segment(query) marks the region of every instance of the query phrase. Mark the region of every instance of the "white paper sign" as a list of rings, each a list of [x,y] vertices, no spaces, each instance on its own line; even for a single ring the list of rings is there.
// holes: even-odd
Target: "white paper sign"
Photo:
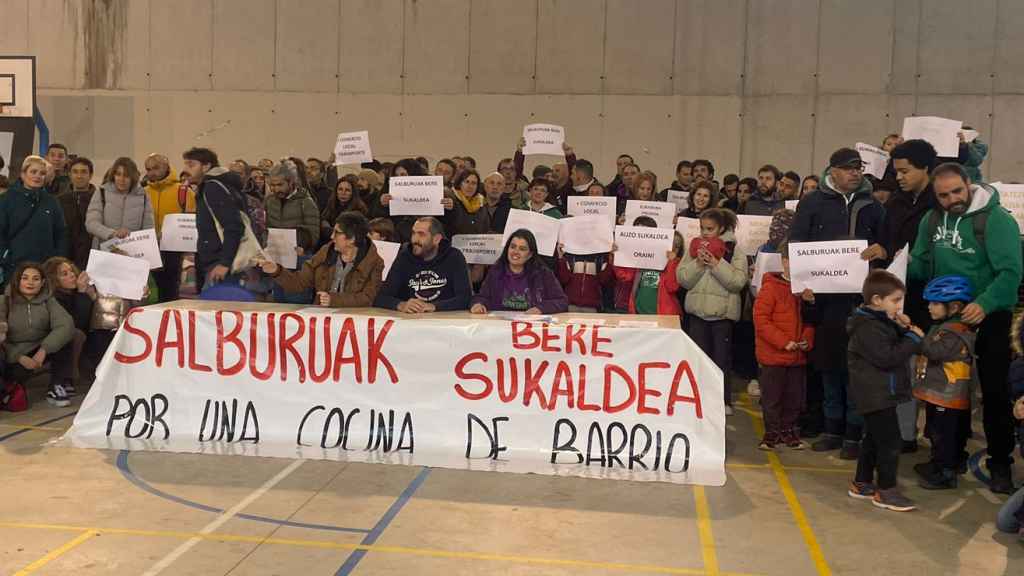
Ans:
[[[197,251],[197,242],[198,236],[196,220],[196,214],[192,213],[166,214],[161,229],[160,250],[171,252],[182,252],[193,253]]]
[[[296,251],[297,243],[297,231],[293,229],[268,228],[268,239],[266,249],[266,253],[270,259],[286,269],[295,269],[297,266],[297,255]]]
[[[760,247],[768,242],[770,227],[772,216],[765,216],[737,215],[738,223],[735,233],[737,244],[745,255],[755,255]]]
[[[614,223],[610,221],[603,215],[593,215],[589,216],[576,216],[560,220],[559,242],[563,244],[566,253],[580,255],[607,253],[611,251],[614,239]]]
[[[444,214],[444,209],[442,204],[443,196],[443,176],[405,176],[403,177],[392,177],[389,182],[389,188],[388,192],[391,196],[389,204],[389,214],[393,216],[405,215],[414,216],[439,216]]]
[[[977,130],[969,129],[965,129],[961,131],[964,136],[964,141],[967,143],[973,142],[980,134]]]
[[[511,209],[505,227],[501,242],[502,246],[506,245],[509,236],[518,229],[526,229],[532,232],[536,238],[539,255],[554,256],[557,245],[560,226],[558,219],[552,218],[540,213],[525,210]]]
[[[697,218],[679,217],[677,220],[676,230],[683,236],[684,242],[684,246],[688,247],[691,240],[701,236],[700,225],[700,220]]]
[[[0,169],[0,175],[9,176],[10,166],[12,158],[14,132],[0,132],[0,155],[4,160],[4,167]]]
[[[452,236],[452,246],[460,250],[465,258],[467,263],[489,265],[493,264],[500,258],[503,247],[502,234],[465,234]]]
[[[382,273],[382,280],[386,280],[395,259],[401,247],[400,243],[378,240],[374,240],[373,242],[379,254],[384,261],[384,267]]]
[[[883,149],[861,142],[857,142],[855,147],[861,158],[864,163],[864,173],[869,174],[879,179],[883,179],[890,156],[891,155]]]
[[[612,197],[582,196],[568,196],[568,215],[573,216],[580,216],[601,215],[608,219],[614,227],[616,219],[616,198]]]
[[[800,293],[805,288],[809,288],[817,294],[832,293],[860,293],[869,269],[868,262],[860,258],[860,254],[867,248],[867,240],[844,240],[838,241],[795,243],[789,245],[790,259],[791,285],[793,293]]]
[[[163,267],[155,229],[146,229],[133,232],[123,239],[113,238],[101,243],[98,249],[109,252],[115,248],[120,252],[130,257],[143,259],[147,261],[151,270]]]
[[[675,189],[667,189],[667,201],[676,205],[676,213],[683,213],[689,206],[689,192]]]
[[[902,132],[902,136],[905,140],[914,139],[922,139],[932,144],[939,157],[957,157],[959,148],[959,133],[962,128],[962,121],[952,120],[938,117],[922,116],[920,117],[908,117],[904,119]]]
[[[619,267],[658,270],[663,270],[668,261],[667,252],[672,249],[675,230],[668,228],[654,228],[639,226],[616,226],[615,233],[616,251],[614,257],[614,264]]]
[[[764,274],[783,271],[781,254],[777,253],[763,252],[758,252],[755,260],[753,276],[751,282],[753,286],[759,288],[762,284]]]
[[[115,296],[132,300],[141,300],[148,282],[150,269],[149,264],[146,260],[93,249],[90,253],[86,270],[92,282],[100,294]]]
[[[907,279],[907,272],[909,260],[908,249],[905,247],[898,250],[891,264],[886,270],[899,278],[902,282],[906,283]]]
[[[371,162],[373,158],[369,140],[368,131],[360,131],[358,132],[340,133],[337,138],[334,151],[335,157],[335,165],[356,164],[360,164],[366,162]]]
[[[670,202],[645,201],[629,199],[627,202],[625,210],[625,221],[626,225],[632,225],[634,219],[640,216],[648,216],[654,219],[659,228],[672,228],[675,215],[677,210],[676,205]]]
[[[523,136],[526,141],[523,151],[524,155],[542,154],[555,155],[565,155],[562,146],[565,140],[565,129],[561,126],[549,124],[531,124],[525,126],[523,130]]]
[[[999,202],[1001,206],[1008,210],[1017,222],[1022,234],[1024,234],[1024,185],[1020,184],[1005,184],[1001,182],[997,182],[990,185],[999,192]]]
[[[785,203],[785,209],[794,211],[795,212],[799,203],[799,200],[786,200]]]

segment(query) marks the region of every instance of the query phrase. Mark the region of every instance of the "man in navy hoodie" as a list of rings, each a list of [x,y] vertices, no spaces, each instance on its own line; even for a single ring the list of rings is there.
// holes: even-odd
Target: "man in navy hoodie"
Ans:
[[[469,309],[471,290],[468,266],[462,253],[457,249],[453,248],[445,237],[443,225],[434,217],[422,217],[413,224],[410,242],[399,252],[375,301],[375,306],[412,314]]]

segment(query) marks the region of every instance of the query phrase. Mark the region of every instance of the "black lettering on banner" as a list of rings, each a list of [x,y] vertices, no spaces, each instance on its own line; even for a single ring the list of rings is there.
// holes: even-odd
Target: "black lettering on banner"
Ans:
[[[669,442],[665,460],[665,471],[672,473],[680,473],[685,472],[689,469],[690,453],[690,442],[688,438],[685,434],[678,433],[673,435]],[[676,441],[681,438],[685,447],[683,468],[677,471],[670,469]]]
[[[607,467],[612,468],[613,462],[618,464],[619,467],[625,467],[618,455],[626,448],[628,440],[628,435],[625,426],[619,422],[614,422],[608,425],[606,432]],[[616,447],[613,448],[613,431],[617,430],[621,432],[621,440]]]
[[[320,426],[320,447],[324,449],[339,449],[347,451],[360,450],[371,452],[399,452],[404,451],[413,454],[415,442],[412,414],[408,412],[403,413],[396,443],[394,429],[396,417],[395,410],[369,410],[367,442],[362,448],[349,448],[349,442],[353,436],[352,426],[362,409],[356,408],[346,412],[338,406],[329,410],[323,405],[318,405],[309,409],[303,416],[299,424],[296,437],[296,445],[309,447],[314,446],[303,441],[307,422],[312,427]],[[322,423],[314,418],[319,412],[325,412]]]
[[[492,418],[491,428],[489,428],[485,422],[477,416],[473,414],[467,414],[467,435],[466,458],[472,458],[473,438],[473,429],[475,424],[480,428],[487,437],[489,446],[487,455],[483,458],[498,460],[499,453],[507,450],[507,446],[502,446],[500,443],[498,426],[499,422],[505,422],[509,421],[509,417],[500,417]]]
[[[583,464],[584,458],[578,449],[573,446],[577,435],[576,428],[574,424],[568,419],[562,418],[557,421],[555,425],[550,463],[556,465],[559,452],[569,452],[574,453],[577,459],[576,464]],[[560,433],[563,426],[567,426],[570,433],[569,437],[563,444],[559,444]]]
[[[127,420],[123,431],[126,438],[135,439],[142,438],[151,439],[159,423],[163,430],[163,440],[169,439],[169,427],[164,418],[169,406],[168,398],[162,394],[154,394],[148,399],[140,398],[133,401],[129,396],[120,394],[115,396],[113,406],[106,427],[106,436],[110,437],[115,421]],[[136,434],[132,432],[135,421],[141,409],[144,416],[141,421],[141,426]]]
[[[587,450],[585,463],[588,467],[592,462],[599,462],[601,467],[606,467],[604,437],[599,423],[593,422],[589,428],[588,433]],[[594,451],[594,444],[595,437],[597,441],[599,450],[599,457],[593,457]]]
[[[232,399],[229,407],[228,401],[221,401],[209,399],[205,403],[198,436],[199,441],[242,442],[248,441],[254,443],[259,443],[259,425],[256,411],[252,401],[247,401],[245,405],[240,429],[238,419],[238,399]],[[236,430],[239,434],[236,440]]]
[[[689,469],[691,454],[691,443],[687,435],[682,433],[674,433],[668,442],[667,450],[663,450],[663,433],[659,430],[653,432],[642,424],[635,424],[629,431],[621,422],[612,422],[603,429],[601,423],[593,422],[589,425],[586,454],[575,447],[576,435],[576,425],[567,419],[559,419],[555,425],[551,464],[582,464],[589,466],[595,464],[602,468],[622,468],[630,470],[663,471],[674,474],[686,473]],[[559,452],[573,452],[578,460],[574,463],[557,462]],[[563,426],[567,427],[568,437],[564,442]],[[653,463],[647,460],[652,452],[653,443]],[[627,458],[627,463],[623,465],[623,457]]]
[[[314,412],[327,409],[322,405],[318,405],[308,410],[301,420],[297,431],[296,444],[299,446],[311,446],[302,442],[302,435],[304,427],[307,421]]]
[[[645,426],[641,424],[636,424],[630,432],[629,441],[629,461],[628,470],[634,470],[634,464],[640,467],[644,470],[648,469],[647,465],[643,462],[643,458],[647,455],[651,447],[652,441],[652,436],[650,430]],[[642,431],[646,437],[642,451],[638,454],[636,450],[636,437],[638,431]]]

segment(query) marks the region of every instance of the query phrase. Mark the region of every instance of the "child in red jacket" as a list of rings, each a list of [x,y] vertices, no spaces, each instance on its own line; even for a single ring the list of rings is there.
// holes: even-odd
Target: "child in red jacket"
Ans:
[[[680,287],[676,275],[676,270],[679,264],[683,241],[682,237],[676,231],[673,243],[673,248],[668,255],[668,261],[663,270],[643,270],[613,266],[615,277],[618,283],[616,289],[616,307],[620,308],[620,297],[625,300],[626,308],[630,314],[644,314],[675,315],[681,319],[683,315],[676,293]],[[640,216],[634,220],[633,226],[643,226],[656,227],[655,220],[646,216]]]
[[[615,280],[610,255],[606,253],[587,255],[578,255],[566,253],[562,244],[558,243],[557,247],[556,273],[568,299],[570,312],[604,312],[603,307],[602,288],[612,286]]]
[[[783,242],[779,247],[783,269],[782,273],[765,274],[753,308],[753,315],[756,338],[756,356],[761,368],[761,400],[765,429],[765,434],[759,446],[761,450],[772,450],[782,444],[794,449],[805,449],[805,443],[800,440],[796,424],[804,402],[806,382],[806,352],[810,350],[814,341],[814,327],[804,323],[804,307],[813,304],[814,296],[809,289],[799,296],[792,293],[789,272],[788,246]]]

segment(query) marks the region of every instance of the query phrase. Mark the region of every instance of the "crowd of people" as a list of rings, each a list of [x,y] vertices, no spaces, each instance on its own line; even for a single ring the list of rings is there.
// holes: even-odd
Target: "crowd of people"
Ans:
[[[502,310],[545,315],[567,311],[673,315],[689,336],[725,373],[749,381],[748,395],[760,398],[765,427],[760,449],[811,449],[858,462],[847,494],[895,511],[915,508],[895,483],[900,455],[918,451],[919,405],[923,403],[930,457],[914,466],[923,489],[953,489],[967,467],[972,408],[980,403],[991,491],[1011,495],[1016,423],[1024,411],[1024,365],[1011,367],[1011,341],[1024,351],[1020,327],[1010,333],[1022,275],[1020,230],[978,170],[988,150],[980,139],[962,140],[958,158],[939,158],[931,144],[893,135],[882,140],[891,159],[883,177],[865,176],[861,155],[850,147],[836,150],[821,174],[802,176],[768,164],[750,178],[728,173],[718,181],[714,164],[706,159],[678,162],[672,183],[664,187],[628,153],[618,157],[613,178],[602,183],[593,164],[564,144],[564,161],[525,172],[524,142],[492,172],[481,173],[471,156],[365,163],[353,174],[317,157],[228,161],[224,167],[214,151],[195,147],[182,154],[183,171],[176,173],[166,155],[150,154],[141,171],[131,158],[118,158],[95,187],[93,163],[54,143],[44,157],[28,157],[0,201],[0,266],[7,289],[0,311],[6,319],[7,380],[48,379],[48,401],[64,406],[136,302],[98,293],[85,272],[90,251],[104,241],[161,225],[168,214],[195,212],[199,238],[194,258],[163,251],[163,267],[153,273],[154,299],[178,299],[184,261],[191,259],[201,297],[274,301],[333,307],[381,307],[412,315],[462,309],[478,315]],[[614,197],[620,224],[657,227],[652,217],[624,218],[627,201],[683,199],[677,216],[699,219],[700,236],[686,239],[677,231],[664,268],[647,270],[616,265],[616,247],[606,254],[538,253],[537,237],[528,229],[505,230],[512,208],[565,218],[572,195]],[[860,294],[793,293],[789,271],[790,243],[864,239],[870,271]],[[390,216],[392,177],[440,175],[444,183],[443,217]],[[450,238],[483,233],[507,234],[499,259],[492,265],[469,264]],[[752,255],[736,244],[737,215],[771,216],[769,240]],[[295,230],[297,266],[291,270],[267,258],[262,249],[270,229]],[[760,253],[779,253],[783,267],[752,287],[753,265]],[[901,250],[910,254],[906,282],[885,270]],[[377,241],[402,244],[388,273]],[[1020,530],[1022,495],[1000,525]],[[727,376],[723,401],[727,415],[732,415],[733,394]]]

